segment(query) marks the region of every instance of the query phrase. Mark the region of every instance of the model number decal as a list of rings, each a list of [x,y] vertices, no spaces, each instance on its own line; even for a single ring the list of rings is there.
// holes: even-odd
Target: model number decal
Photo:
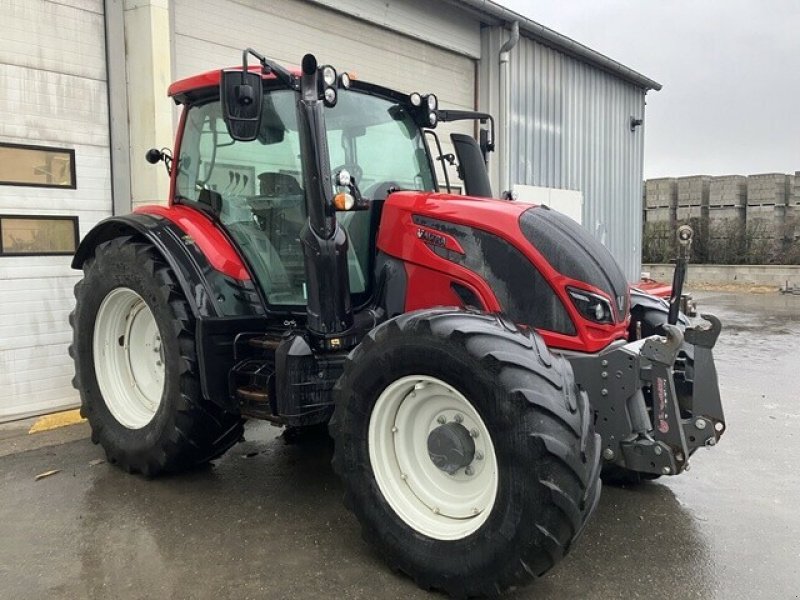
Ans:
[[[442,247],[446,247],[446,240],[444,236],[436,234],[428,230],[421,228],[417,228],[417,237],[424,242],[437,246]]]

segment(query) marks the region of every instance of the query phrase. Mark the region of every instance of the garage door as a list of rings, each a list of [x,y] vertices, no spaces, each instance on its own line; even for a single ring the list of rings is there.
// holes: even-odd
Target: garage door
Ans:
[[[78,274],[69,267],[76,219],[81,235],[111,212],[108,121],[104,45],[103,0],[74,0],[68,4],[39,0],[5,0],[0,3],[0,20],[3,24],[3,41],[0,45],[0,183],[0,403],[0,422],[74,406],[79,400],[70,383],[74,372],[67,350],[71,335],[67,317],[73,305],[72,289]]]
[[[176,0],[175,5],[175,79],[211,69],[235,65],[240,61],[242,47],[251,46],[269,57],[287,65],[297,65],[304,54],[311,51],[321,63],[329,63],[341,70],[354,71],[360,79],[404,91],[435,92],[443,107],[471,110],[475,105],[475,65],[473,59],[309,3],[292,0],[273,0],[268,2],[221,0]],[[449,142],[449,132],[473,133],[472,126],[466,122],[436,129],[443,141]],[[451,152],[448,142],[444,151]]]

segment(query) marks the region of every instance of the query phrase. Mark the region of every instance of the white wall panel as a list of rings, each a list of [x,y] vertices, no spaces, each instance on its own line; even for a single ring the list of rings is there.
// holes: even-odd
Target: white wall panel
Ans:
[[[56,73],[70,74],[93,79],[105,80],[105,64],[104,45],[96,42],[104,39],[104,24],[101,1],[85,2],[74,2],[70,5],[44,0],[4,0],[0,5],[2,17],[2,43],[0,47],[0,63],[43,69]]]
[[[78,216],[81,236],[111,212],[108,118],[102,0],[77,0],[53,2],[42,0],[5,0],[0,3],[0,20],[3,24],[3,40],[0,51],[0,142],[44,145],[75,149],[77,189],[52,189],[0,185],[0,214],[61,215]],[[70,268],[71,256],[0,257],[0,390],[0,422],[75,406],[79,399],[71,384],[73,369],[67,349],[71,335],[67,317],[74,304],[72,289],[80,274]]]
[[[432,2],[428,0],[311,0],[311,1],[403,34],[477,59],[481,57],[480,32],[480,22],[471,15],[455,6],[441,2]]]

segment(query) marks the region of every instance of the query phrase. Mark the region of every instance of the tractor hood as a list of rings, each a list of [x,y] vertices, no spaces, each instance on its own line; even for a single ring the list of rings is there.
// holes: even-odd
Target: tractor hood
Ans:
[[[629,315],[629,293],[626,278],[609,251],[573,220],[547,207],[520,202],[422,192],[391,193],[385,203],[377,247],[389,255],[443,274],[440,280],[431,274],[426,288],[433,290],[435,285],[463,285],[475,294],[484,310],[501,311],[515,322],[533,327],[540,331],[549,345],[569,350],[598,351],[613,341],[626,338]],[[437,304],[455,304],[459,299],[444,291],[435,298]],[[434,298],[423,289],[422,294],[429,306]]]
[[[527,241],[537,249],[556,271],[567,277],[586,283],[604,292],[613,303],[616,315],[615,322],[625,320],[629,310],[629,296],[627,279],[609,250],[574,220],[559,212],[542,207],[532,207],[521,214],[519,221],[520,228]]]

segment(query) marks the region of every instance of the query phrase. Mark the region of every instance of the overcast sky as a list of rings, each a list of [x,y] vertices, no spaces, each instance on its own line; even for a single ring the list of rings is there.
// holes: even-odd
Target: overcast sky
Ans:
[[[505,6],[578,41],[660,82],[664,88],[647,94],[645,177],[692,175],[751,174],[762,172],[793,172],[800,169],[800,0],[499,0]]]

